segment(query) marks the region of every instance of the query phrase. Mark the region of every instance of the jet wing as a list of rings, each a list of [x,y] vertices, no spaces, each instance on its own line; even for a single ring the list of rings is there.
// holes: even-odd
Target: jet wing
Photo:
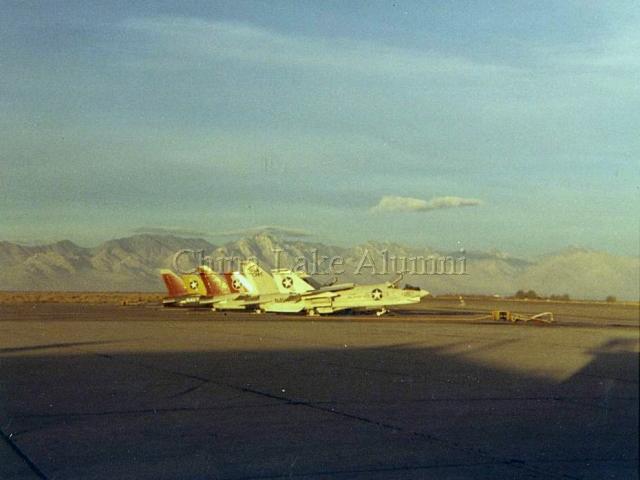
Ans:
[[[213,297],[200,297],[199,301],[197,302],[201,305],[213,305],[215,302],[216,304],[216,299]]]
[[[331,291],[314,290],[306,293],[299,294],[299,298],[305,301],[313,301],[319,299],[329,299],[334,298],[339,296],[339,293]]]
[[[253,305],[260,303],[260,298],[259,296],[243,294],[232,294],[218,297],[214,297],[212,304],[215,306],[219,306],[232,305],[235,307],[242,307],[246,306]]]
[[[300,299],[300,295],[296,294],[288,295],[284,296],[281,294],[253,295],[242,294],[230,296],[229,298],[222,298],[215,304],[218,306],[223,306],[227,304],[235,306],[251,306],[260,305],[268,303],[279,303],[294,302]]]
[[[332,292],[345,290],[350,289],[355,287],[355,283],[343,283],[345,284],[340,284],[327,286],[319,288],[313,291],[309,292],[310,293]]]

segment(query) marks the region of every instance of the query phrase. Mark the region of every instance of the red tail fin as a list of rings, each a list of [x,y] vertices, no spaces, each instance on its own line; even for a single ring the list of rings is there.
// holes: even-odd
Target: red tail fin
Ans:
[[[186,290],[182,281],[176,274],[169,270],[161,270],[161,275],[167,289],[169,296],[174,297],[184,296],[189,294]]]
[[[230,288],[216,273],[206,266],[199,266],[199,274],[202,281],[209,296],[216,296],[228,294],[230,293]]]

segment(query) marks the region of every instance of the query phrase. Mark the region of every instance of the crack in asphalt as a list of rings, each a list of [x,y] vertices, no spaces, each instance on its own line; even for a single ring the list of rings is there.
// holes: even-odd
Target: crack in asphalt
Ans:
[[[0,436],[11,449],[29,468],[39,479],[47,480],[47,477],[45,475],[38,467],[17,445],[12,439],[11,436],[7,435],[4,431],[0,429]]]
[[[205,382],[239,391],[277,400],[286,404],[300,406],[361,422],[396,432],[402,432],[408,435],[439,444],[457,451],[472,453],[488,459],[493,464],[505,465],[549,478],[559,478],[575,480],[579,480],[580,477],[547,471],[528,464],[523,460],[515,458],[502,458],[478,447],[467,446],[455,441],[449,441],[432,434],[406,429],[402,427],[363,416],[357,415],[327,407],[306,400],[295,400],[286,396],[279,395],[251,388],[196,376],[173,370],[163,368],[141,362],[134,362],[118,359],[124,363],[187,378],[196,378]],[[110,359],[116,359],[112,356],[99,354]]]

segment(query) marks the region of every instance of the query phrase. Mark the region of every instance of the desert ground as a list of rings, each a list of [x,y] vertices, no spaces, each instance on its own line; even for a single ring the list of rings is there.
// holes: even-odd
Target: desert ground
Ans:
[[[139,294],[75,298],[14,296],[8,293],[0,296],[0,478],[265,479],[563,478],[568,479],[638,478],[638,304],[535,302],[477,299],[435,298],[385,317],[370,315],[307,317],[160,308],[156,297]],[[487,316],[495,308],[529,315],[551,310],[555,324],[498,322]]]

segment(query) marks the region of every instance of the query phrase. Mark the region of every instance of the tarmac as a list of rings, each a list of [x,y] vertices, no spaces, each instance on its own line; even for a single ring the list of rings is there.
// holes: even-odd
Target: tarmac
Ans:
[[[0,304],[0,479],[386,479],[482,479],[495,478],[638,479],[638,380],[639,338],[637,305],[546,304],[467,301],[465,305],[428,301],[417,307],[386,317],[363,315],[316,318],[174,309],[160,307],[70,304]],[[497,323],[485,316],[495,306],[523,313],[554,311],[555,325]]]

